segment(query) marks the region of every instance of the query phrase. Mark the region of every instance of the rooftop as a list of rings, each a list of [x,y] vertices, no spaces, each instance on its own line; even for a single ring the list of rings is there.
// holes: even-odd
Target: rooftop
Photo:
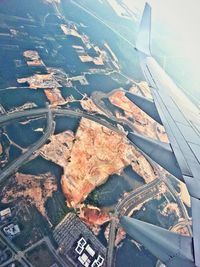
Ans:
[[[93,262],[99,262],[99,259],[104,259],[106,252],[106,248],[102,244],[85,224],[73,213],[68,213],[66,216],[56,227],[53,234],[55,239],[59,246],[59,250],[61,254],[69,260],[69,259],[73,262],[73,266],[79,267],[84,266],[92,266]],[[103,266],[103,262],[102,265],[93,265],[96,266]]]

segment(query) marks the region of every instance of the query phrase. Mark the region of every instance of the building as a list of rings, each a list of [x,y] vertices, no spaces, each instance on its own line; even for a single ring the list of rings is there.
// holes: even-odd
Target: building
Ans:
[[[16,235],[20,234],[20,229],[18,225],[19,224],[16,224],[12,223],[4,227],[3,228],[4,233],[10,238],[14,238]]]
[[[75,250],[78,254],[79,255],[78,259],[81,264],[86,267],[90,267],[88,266],[94,267],[98,267],[103,266],[104,261],[104,257],[103,257],[100,255],[98,255],[98,251],[95,251],[93,247],[82,237],[77,241],[77,244]]]
[[[11,209],[10,208],[6,208],[6,209],[0,211],[0,221],[3,221],[11,217],[12,213],[11,215]]]
[[[91,267],[98,267],[103,266],[104,262],[105,259],[101,256],[99,255],[97,259],[94,259],[96,260],[92,263]]]
[[[55,239],[59,246],[59,251],[62,256],[72,263],[72,266],[77,267],[101,267],[101,266],[105,267],[104,259],[106,254],[106,248],[102,244],[84,223],[73,213],[68,213],[66,216],[56,227],[53,234]]]
[[[83,237],[81,237],[79,241],[78,239],[77,245],[75,249],[76,253],[77,252],[80,256],[82,252],[83,252],[84,248],[87,243]]]
[[[87,243],[86,250],[92,257],[95,255],[95,252],[92,247],[88,244]]]

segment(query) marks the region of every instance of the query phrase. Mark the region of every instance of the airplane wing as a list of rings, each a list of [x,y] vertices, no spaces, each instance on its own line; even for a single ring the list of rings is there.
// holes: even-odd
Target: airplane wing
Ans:
[[[189,266],[196,266],[200,267],[200,111],[186,96],[176,85],[168,75],[151,55],[150,44],[151,22],[151,7],[146,4],[141,22],[138,38],[136,45],[136,49],[138,53],[142,69],[147,82],[151,90],[154,102],[149,101],[149,105],[144,105],[142,98],[130,93],[126,93],[127,97],[146,112],[150,116],[163,125],[169,138],[170,144],[163,144],[145,137],[140,136],[134,133],[129,134],[127,137],[154,160],[173,174],[173,170],[177,172],[177,177],[185,182],[191,198],[193,226],[193,237],[190,250],[192,249],[193,253],[193,260]],[[168,265],[177,267],[180,265]],[[186,266],[183,261],[182,266]],[[159,259],[159,252],[157,256]]]

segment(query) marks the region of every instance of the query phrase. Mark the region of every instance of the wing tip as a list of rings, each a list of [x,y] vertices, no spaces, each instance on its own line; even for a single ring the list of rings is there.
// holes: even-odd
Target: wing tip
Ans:
[[[152,9],[149,3],[147,2],[146,1],[145,5],[141,21],[139,29],[138,37],[136,43],[136,50],[137,50],[147,55],[151,55],[150,43],[151,29],[151,11]]]

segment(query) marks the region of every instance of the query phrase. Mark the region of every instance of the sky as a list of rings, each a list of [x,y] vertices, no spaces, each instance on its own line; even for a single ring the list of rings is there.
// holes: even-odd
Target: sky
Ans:
[[[179,43],[181,48],[179,53],[189,57],[193,60],[200,61],[200,27],[199,29],[200,21],[200,0],[149,0],[148,2],[152,7],[152,26],[160,24],[167,29],[167,28],[173,32],[173,41]],[[124,0],[128,5],[133,7],[137,6],[141,11],[145,4],[146,0]]]
[[[165,60],[163,57],[163,65],[166,61],[167,68],[169,64],[176,66],[178,71],[176,75],[178,80],[182,79],[182,85],[184,86],[194,94],[198,94],[200,100],[200,26],[200,0],[148,0],[148,2],[152,7],[152,37],[154,42],[157,41],[163,45]],[[142,13],[146,0],[123,0],[129,7],[135,9],[136,6]],[[181,66],[176,65],[178,61],[181,64]],[[158,57],[162,55],[157,55]]]

